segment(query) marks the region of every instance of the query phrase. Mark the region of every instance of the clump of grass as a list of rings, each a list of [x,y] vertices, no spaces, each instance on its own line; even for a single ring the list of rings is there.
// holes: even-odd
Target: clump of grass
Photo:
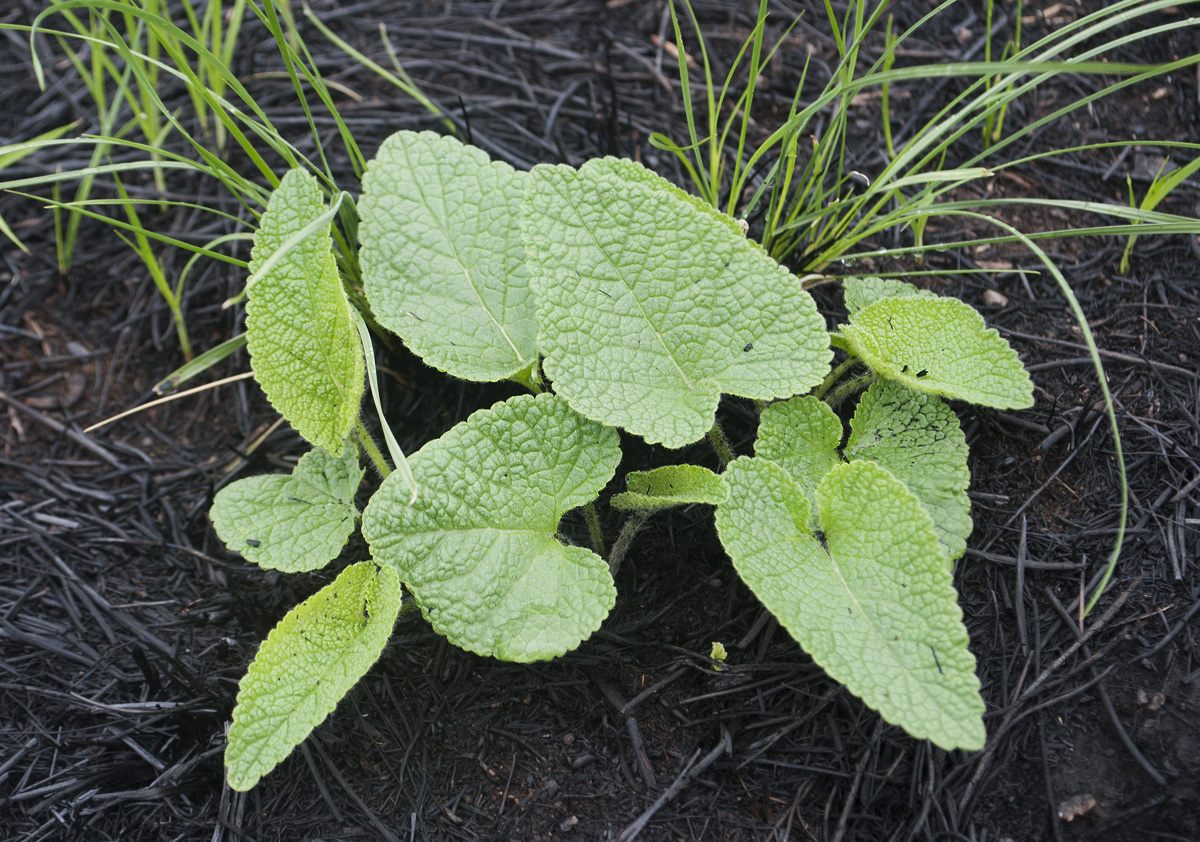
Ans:
[[[296,31],[291,4],[285,0],[211,0],[202,7],[190,0],[171,6],[163,0],[53,0],[29,26],[2,25],[28,34],[38,83],[45,87],[43,64],[37,45],[39,36],[54,40],[82,81],[97,112],[96,133],[74,138],[45,136],[0,150],[0,154],[25,155],[52,145],[81,144],[91,148],[88,166],[38,177],[0,182],[0,189],[19,190],[49,187],[55,216],[59,271],[69,273],[81,219],[98,218],[125,232],[171,312],[185,358],[193,357],[183,309],[185,271],[174,284],[168,282],[152,241],[244,267],[246,262],[217,252],[219,246],[239,237],[226,236],[201,246],[168,237],[143,224],[139,206],[152,204],[162,211],[179,203],[162,199],[167,171],[180,168],[217,181],[246,210],[246,221],[229,217],[241,232],[254,227],[283,171],[300,167],[315,173],[332,195],[338,189],[313,112],[314,104],[334,117],[340,141],[358,177],[366,162],[309,50]],[[317,148],[316,160],[308,160],[274,124],[229,68],[247,13],[266,29],[275,44]],[[357,278],[353,211],[345,207],[337,231],[340,258]],[[157,92],[170,80],[183,85],[190,99],[192,120],[167,108]],[[131,196],[117,178],[135,171],[148,172],[160,197],[149,201]],[[112,179],[116,199],[92,199],[96,178]],[[230,147],[237,147],[252,164],[247,174],[226,163]],[[434,113],[442,112],[405,76],[401,87]],[[109,162],[117,150],[141,155],[135,161]],[[119,205],[124,221],[101,212],[107,205]],[[61,185],[76,183],[73,199],[63,200]],[[175,151],[172,136],[182,138],[185,152]]]

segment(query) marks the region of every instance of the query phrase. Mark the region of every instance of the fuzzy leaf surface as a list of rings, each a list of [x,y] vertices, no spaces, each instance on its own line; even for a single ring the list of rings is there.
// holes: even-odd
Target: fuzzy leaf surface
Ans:
[[[364,289],[378,322],[398,334],[410,348],[432,366],[460,378],[476,381],[502,380],[530,366],[537,357],[535,316],[520,236],[520,210],[527,174],[499,161],[491,161],[483,151],[431,132],[400,131],[387,138],[366,170],[359,204],[361,249]]]
[[[637,433],[648,441],[676,448],[698,440],[711,428],[722,392],[765,400],[805,392],[825,376],[831,353],[821,317],[799,281],[744,235],[735,220],[708,207],[632,161],[607,158],[589,161],[578,170],[541,164],[532,171],[522,214],[522,233],[538,312],[539,344],[556,391],[584,416]]]
[[[255,376],[273,405],[305,439],[337,456],[340,452],[358,413],[364,389],[363,353],[340,279],[330,239],[329,226],[305,238],[268,272],[247,289],[246,320],[247,343]],[[272,195],[254,238],[250,267],[252,273],[297,233],[326,210],[324,198],[315,177],[297,169],[287,173]]]
[[[814,494],[818,484],[831,468],[842,461],[838,451],[843,433],[842,422],[825,402],[813,396],[804,396],[772,404],[762,411],[755,448],[756,455],[769,459],[784,468],[792,479],[803,491],[810,505],[814,520],[817,513]]]
[[[981,749],[986,738],[980,686],[948,565],[929,516],[915,496],[884,468],[867,461],[836,465],[816,488],[822,537],[807,532],[807,503],[801,489],[773,462],[757,457],[734,460],[724,475],[730,491],[729,501],[717,507],[718,533],[740,576],[816,662],[890,722],[943,748]]]
[[[881,377],[899,382],[913,390],[1002,409],[1025,408],[1033,406],[1032,383],[1016,353],[994,329],[987,329],[982,316],[973,308],[958,299],[915,297],[883,299],[857,312],[840,330],[854,353]]]
[[[850,461],[868,459],[880,464],[914,493],[931,516],[939,537],[951,560],[963,556],[972,527],[967,489],[969,485],[968,447],[957,417],[947,404],[938,397],[913,391],[891,381],[876,381],[862,397],[853,416],[845,454]]]
[[[353,446],[345,446],[341,456],[335,457],[319,448],[303,455],[290,475],[265,475],[241,479],[221,489],[214,498],[210,513],[215,529],[228,548],[261,567],[289,572],[309,571],[322,567],[338,556],[354,529],[358,513],[353,499],[364,474]]]
[[[228,783],[236,792],[249,790],[279,763],[320,724],[379,657],[392,631],[403,598],[395,570],[366,560],[346,568],[336,580],[290,611],[264,641],[241,683],[224,756]]]
[[[921,289],[907,282],[894,278],[862,277],[860,278],[847,278],[843,283],[845,306],[851,316],[875,302],[888,298],[922,297],[927,298],[938,298],[936,294],[930,291]]]
[[[377,561],[394,565],[435,630],[463,649],[505,660],[527,662],[552,658],[573,648],[597,629],[615,602],[615,590],[606,562],[588,549],[564,545],[555,535],[564,512],[591,501],[611,478],[620,459],[617,431],[578,416],[560,397],[548,394],[513,398],[477,412],[408,459],[422,493],[411,507],[407,488],[390,476],[371,500],[363,517],[363,531]]]
[[[611,497],[610,504],[615,508],[623,510],[659,510],[681,505],[696,504],[717,504],[725,500],[727,493],[721,476],[701,466],[686,464],[665,466],[644,472],[631,472],[626,477],[626,491]]]

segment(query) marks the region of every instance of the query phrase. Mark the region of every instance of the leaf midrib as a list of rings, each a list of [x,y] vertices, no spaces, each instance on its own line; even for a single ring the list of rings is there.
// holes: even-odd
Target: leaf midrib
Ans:
[[[411,180],[420,198],[421,202],[435,222],[439,231],[448,247],[454,260],[475,296],[481,308],[509,346],[518,362],[524,366],[527,362],[510,337],[502,323],[498,320],[486,303],[475,282],[471,271],[462,260],[444,219],[434,209],[430,203],[419,179],[415,177]],[[409,147],[402,144],[401,149],[407,168],[411,171],[416,172],[409,157]]]
[[[695,385],[682,368],[667,344],[665,339],[651,320],[624,274],[598,240],[593,231],[586,223],[577,206],[569,194],[559,191],[555,185],[554,188],[565,201],[575,215],[583,229],[606,263],[610,266],[629,294],[642,319],[651,330],[663,351],[674,367],[689,391],[695,391]]]

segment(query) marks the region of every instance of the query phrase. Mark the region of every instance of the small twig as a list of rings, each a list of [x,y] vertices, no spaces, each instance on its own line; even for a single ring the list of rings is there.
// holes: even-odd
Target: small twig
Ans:
[[[979,782],[983,778],[990,766],[999,745],[1000,737],[1009,729],[1016,719],[1020,707],[1032,697],[1048,679],[1096,633],[1107,624],[1140,584],[1142,580],[1139,575],[1114,601],[1101,617],[1091,624],[1083,634],[1048,666],[1042,672],[1020,695],[1012,704],[1000,725],[989,739],[979,763],[958,804],[961,813],[970,801]]]
[[[877,746],[882,728],[882,721],[877,719],[874,737],[870,745],[865,748],[857,766],[853,783],[847,797],[835,832],[830,842],[840,842],[844,836],[853,804],[857,796],[858,791],[861,785],[867,764],[872,754],[873,747]]]
[[[1120,720],[1094,664],[1089,669],[1094,679],[1098,696],[1112,724],[1123,744],[1134,759],[1160,787],[1166,787],[1167,781],[1149,761],[1135,744]],[[1082,635],[1076,624],[1053,592],[1047,588],[1047,593],[1053,606],[1077,640],[1081,640]],[[1082,650],[1086,658],[1092,658],[1091,648],[1084,643]]]
[[[683,770],[667,790],[644,812],[621,832],[617,838],[617,842],[629,842],[637,837],[657,812],[670,801],[674,799],[689,783],[710,766],[723,754],[732,754],[732,739],[728,730],[722,725],[722,737],[720,742],[702,758],[697,761],[700,750],[696,750]]]
[[[1021,644],[1022,652],[1027,654],[1029,650],[1024,601],[1025,572],[1027,559],[1027,517],[1021,516],[1021,528],[1017,560],[1017,570],[1014,600],[1015,604],[1017,624]]]
[[[59,434],[65,436],[96,455],[119,470],[123,470],[127,467],[111,453],[88,436],[32,408],[0,390],[0,401],[26,414],[30,417]]]

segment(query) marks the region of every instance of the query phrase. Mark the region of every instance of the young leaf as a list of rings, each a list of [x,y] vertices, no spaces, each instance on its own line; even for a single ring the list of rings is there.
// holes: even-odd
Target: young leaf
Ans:
[[[827,372],[831,354],[822,319],[799,281],[745,236],[736,221],[689,196],[632,161],[605,158],[587,162],[577,171],[565,166],[540,165],[532,171],[522,212],[522,231],[538,313],[539,344],[556,390],[581,414],[675,448],[697,441],[712,427],[721,392],[761,399],[792,396],[816,385]]]
[[[952,561],[965,553],[966,541],[972,529],[969,499],[966,492],[970,479],[967,443],[956,416],[946,403],[938,397],[911,391],[892,381],[876,381],[861,398],[851,422],[851,433],[844,453],[849,460],[869,459],[883,466],[915,494],[932,517],[935,528]]]
[[[892,278],[863,277],[861,278],[846,278],[843,283],[844,301],[850,316],[878,301],[888,298],[915,297],[938,298],[936,294],[930,291],[921,289],[907,282]]]
[[[320,568],[338,556],[353,531],[358,513],[353,499],[364,474],[355,447],[345,446],[341,456],[335,457],[319,448],[303,455],[290,475],[264,475],[239,480],[218,491],[210,511],[215,529],[228,548],[263,568],[299,572]]]
[[[565,511],[590,502],[611,478],[621,455],[616,431],[580,417],[559,397],[548,393],[514,398],[477,412],[408,458],[422,495],[409,507],[407,489],[393,476],[384,482],[364,512],[363,531],[377,560],[394,565],[434,629],[462,648],[504,660],[527,662],[552,658],[573,648],[598,628],[615,602],[615,590],[606,562],[589,550],[560,543],[555,534]]]
[[[335,455],[339,454],[357,415],[364,388],[364,365],[360,344],[351,319],[349,303],[342,287],[330,240],[330,226],[303,239],[272,268],[251,284],[247,291],[246,320],[248,346],[255,375],[271,403],[305,439]],[[278,251],[286,241],[325,211],[325,201],[315,178],[299,169],[288,172],[272,195],[256,236],[250,264],[252,274]]]
[[[790,477],[803,491],[815,518],[816,512],[814,490],[832,466],[842,461],[838,451],[843,433],[843,425],[830,407],[820,399],[809,395],[770,405],[762,412],[755,447],[755,455],[769,459],[787,470]]]
[[[403,598],[395,570],[366,560],[346,568],[337,579],[288,613],[264,641],[240,686],[225,754],[228,784],[235,791],[248,791],[302,742],[378,659],[390,635]]]
[[[729,502],[717,506],[717,531],[740,576],[818,664],[891,722],[946,749],[979,749],[984,745],[983,702],[948,565],[930,518],[914,495],[884,468],[866,461],[834,466],[816,490],[822,537],[807,532],[807,505],[802,491],[776,464],[758,457],[733,461],[724,475],[730,491]]]
[[[612,496],[610,503],[615,509],[626,510],[654,511],[689,504],[717,504],[724,501],[727,493],[722,478],[708,469],[696,465],[682,464],[666,466],[644,472],[631,472],[626,477],[627,491]]]
[[[857,312],[841,330],[853,353],[882,377],[899,382],[913,390],[1003,409],[1033,406],[1032,382],[1015,352],[995,330],[986,328],[982,316],[970,306],[954,298],[907,297],[883,299]]]
[[[385,140],[364,176],[360,209],[364,289],[378,322],[401,336],[407,345],[429,364],[458,378],[490,382],[510,377],[537,360],[535,317],[521,242],[519,213],[527,175],[451,138],[425,132],[400,131]]]

